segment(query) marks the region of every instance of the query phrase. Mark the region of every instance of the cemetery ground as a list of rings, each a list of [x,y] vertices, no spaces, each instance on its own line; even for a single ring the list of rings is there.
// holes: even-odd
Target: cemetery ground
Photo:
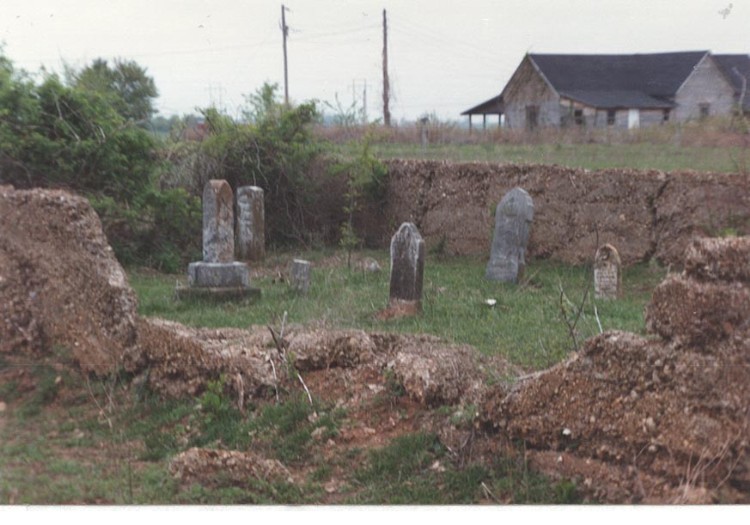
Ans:
[[[413,504],[426,503],[565,503],[595,500],[570,481],[546,478],[528,465],[524,443],[485,438],[471,405],[460,408],[448,403],[427,407],[412,400],[389,372],[374,374],[371,368],[300,370],[298,379],[250,406],[241,406],[214,381],[198,399],[166,400],[149,392],[138,379],[117,376],[96,380],[61,364],[40,362],[32,370],[36,388],[23,396],[23,385],[4,384],[0,397],[6,403],[0,416],[0,503],[111,503],[116,504],[329,503]],[[531,261],[518,286],[484,280],[485,258],[427,256],[421,316],[384,320],[377,315],[388,303],[388,255],[384,252],[355,253],[349,268],[345,252],[321,251],[307,253],[272,253],[252,270],[252,283],[262,289],[262,299],[243,303],[214,303],[174,300],[175,282],[185,277],[132,269],[128,279],[138,294],[140,314],[179,322],[195,328],[250,328],[294,331],[298,327],[408,334],[427,349],[439,338],[452,343],[472,345],[485,355],[509,359],[515,376],[546,368],[568,357],[585,338],[613,328],[644,334],[643,308],[667,271],[656,266],[638,265],[624,269],[622,298],[612,301],[594,300],[591,267],[571,267],[548,261]],[[313,262],[313,280],[307,295],[295,294],[287,283],[289,262],[300,255]],[[360,385],[359,403],[336,404],[353,385]],[[365,259],[376,259],[384,270],[372,273],[363,269]],[[487,381],[507,381],[510,377],[487,377]]]

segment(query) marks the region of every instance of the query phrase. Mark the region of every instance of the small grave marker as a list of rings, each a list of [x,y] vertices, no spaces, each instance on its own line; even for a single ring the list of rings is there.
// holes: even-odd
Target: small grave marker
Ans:
[[[307,294],[310,285],[311,277],[311,263],[308,261],[300,259],[294,259],[292,263],[291,276],[291,284],[293,289],[303,294]]]
[[[424,266],[425,248],[424,240],[413,223],[403,223],[392,238],[390,248],[391,265],[390,282],[390,307],[398,307],[406,303],[412,304],[417,312],[421,309],[421,302]]]
[[[490,259],[487,266],[485,277],[490,280],[516,283],[523,272],[525,265],[525,253],[534,213],[533,201],[528,193],[520,188],[515,188],[505,195],[496,208],[494,234],[491,249]]]
[[[597,251],[595,256],[594,271],[594,277],[595,297],[602,299],[615,299],[620,295],[621,289],[621,259],[616,248],[610,244],[603,244]]]

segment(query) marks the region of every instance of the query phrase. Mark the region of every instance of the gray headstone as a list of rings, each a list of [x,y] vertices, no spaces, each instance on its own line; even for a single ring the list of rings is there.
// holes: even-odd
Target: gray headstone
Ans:
[[[211,180],[204,186],[203,197],[203,261],[211,263],[229,263],[234,261],[234,204],[233,195],[230,185],[224,180]]]
[[[415,225],[411,223],[403,223],[392,238],[390,246],[391,267],[390,280],[390,302],[399,301],[405,301],[421,303],[425,250],[425,243]]]
[[[309,288],[311,277],[311,264],[309,261],[298,259],[294,259],[292,263],[291,278],[291,284],[293,289],[303,294],[307,294]]]
[[[262,188],[254,186],[244,186],[237,189],[236,197],[237,205],[237,240],[238,258],[242,260],[257,261],[263,260],[265,256],[265,229],[264,206],[264,192]]]
[[[616,298],[620,295],[621,287],[621,260],[618,252],[615,247],[610,244],[603,244],[597,251],[595,256],[594,271],[594,277],[595,297],[603,299],[612,299]]]
[[[523,272],[525,265],[525,252],[528,241],[534,213],[533,201],[528,193],[520,188],[515,188],[506,194],[497,206],[495,217],[495,227],[490,257],[486,270],[486,278],[491,280],[515,283]]]

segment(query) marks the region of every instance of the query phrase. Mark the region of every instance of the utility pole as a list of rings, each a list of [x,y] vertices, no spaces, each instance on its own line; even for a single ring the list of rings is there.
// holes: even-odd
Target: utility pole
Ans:
[[[383,49],[382,53],[383,61],[383,113],[384,123],[386,127],[390,127],[391,123],[391,118],[389,106],[389,93],[390,89],[389,85],[388,68],[387,36],[387,20],[386,11],[384,8],[383,13]]]
[[[364,82],[363,91],[363,124],[367,124],[368,120],[367,111],[367,81],[365,78]]]
[[[287,43],[288,31],[289,29],[285,21],[285,14],[286,8],[282,3],[281,10],[281,26],[283,38],[283,53],[284,75],[284,82],[285,104],[288,108],[289,104],[288,75],[287,48]]]

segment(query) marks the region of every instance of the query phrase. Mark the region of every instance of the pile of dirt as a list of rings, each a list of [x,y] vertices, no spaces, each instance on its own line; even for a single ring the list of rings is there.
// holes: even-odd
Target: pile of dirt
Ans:
[[[287,390],[299,382],[298,373],[324,372],[327,383],[335,384],[343,376],[349,376],[355,369],[357,374],[370,377],[366,384],[354,384],[349,387],[346,396],[335,398],[326,386],[317,393],[341,406],[368,397],[368,392],[381,392],[389,381],[399,386],[411,399],[427,407],[445,405],[478,403],[490,384],[509,385],[510,378],[518,375],[519,370],[500,358],[487,358],[471,347],[448,344],[433,336],[372,333],[356,330],[335,330],[313,329],[291,326],[274,338],[268,327],[256,326],[247,330],[189,328],[178,323],[157,319],[140,319],[139,324],[139,353],[130,354],[125,366],[130,371],[143,373],[150,389],[170,397],[194,396],[204,392],[210,382],[224,377],[226,391],[241,404],[257,399],[270,398],[280,390]]]
[[[689,246],[682,275],[670,275],[655,291],[645,319],[654,338],[610,331],[586,342],[580,353],[551,369],[527,376],[503,360],[484,356],[471,347],[448,344],[434,337],[290,326],[277,334],[262,326],[246,330],[189,328],[174,322],[137,317],[135,296],[105,239],[98,218],[86,200],[61,191],[19,191],[0,186],[0,292],[0,358],[11,365],[0,368],[0,380],[22,384],[30,364],[49,361],[77,366],[86,373],[107,374],[122,366],[153,391],[172,397],[198,396],[219,379],[240,408],[298,390],[346,410],[347,418],[328,450],[332,457],[350,447],[364,448],[381,446],[397,435],[430,429],[453,451],[462,450],[469,441],[483,458],[520,439],[526,444],[530,465],[551,475],[575,480],[583,492],[603,502],[671,502],[748,501],[750,482],[750,238],[696,240]],[[255,455],[229,451],[189,450],[173,460],[173,471],[181,480],[207,479],[219,470],[242,476],[296,478],[299,473]],[[477,428],[453,425],[444,407],[451,406],[457,420],[477,420]]]
[[[41,190],[17,191],[9,186],[0,186],[0,193],[0,309],[0,354],[10,363],[19,365],[11,373],[23,375],[29,364],[38,363],[43,358],[67,355],[84,371],[103,375],[114,371],[125,352],[136,343],[136,298],[102,231],[98,216],[85,199],[63,191]]]
[[[508,396],[503,389],[486,397],[481,419],[487,426],[512,439],[523,439],[535,452],[531,452],[532,463],[548,473],[579,480],[591,487],[596,500],[614,502],[656,502],[747,501],[750,484],[750,322],[750,237],[723,240],[705,239],[695,240],[688,250],[684,273],[667,277],[657,288],[647,309],[647,326],[660,337],[649,339],[622,332],[609,332],[587,341],[581,352],[565,362],[518,383]]]
[[[451,255],[485,255],[489,253],[496,205],[508,191],[520,186],[532,196],[535,212],[527,253],[530,257],[549,258],[572,264],[591,262],[599,244],[610,243],[616,247],[626,265],[655,258],[663,264],[682,264],[684,251],[693,237],[715,235],[727,229],[750,235],[750,182],[746,175],[623,169],[589,170],[550,165],[523,165],[412,160],[391,160],[386,162],[389,173],[386,212],[389,222],[380,221],[381,232],[380,245],[386,246],[398,225],[406,221],[415,223],[430,250],[438,248]],[[382,217],[382,210],[375,210],[376,218]]]

